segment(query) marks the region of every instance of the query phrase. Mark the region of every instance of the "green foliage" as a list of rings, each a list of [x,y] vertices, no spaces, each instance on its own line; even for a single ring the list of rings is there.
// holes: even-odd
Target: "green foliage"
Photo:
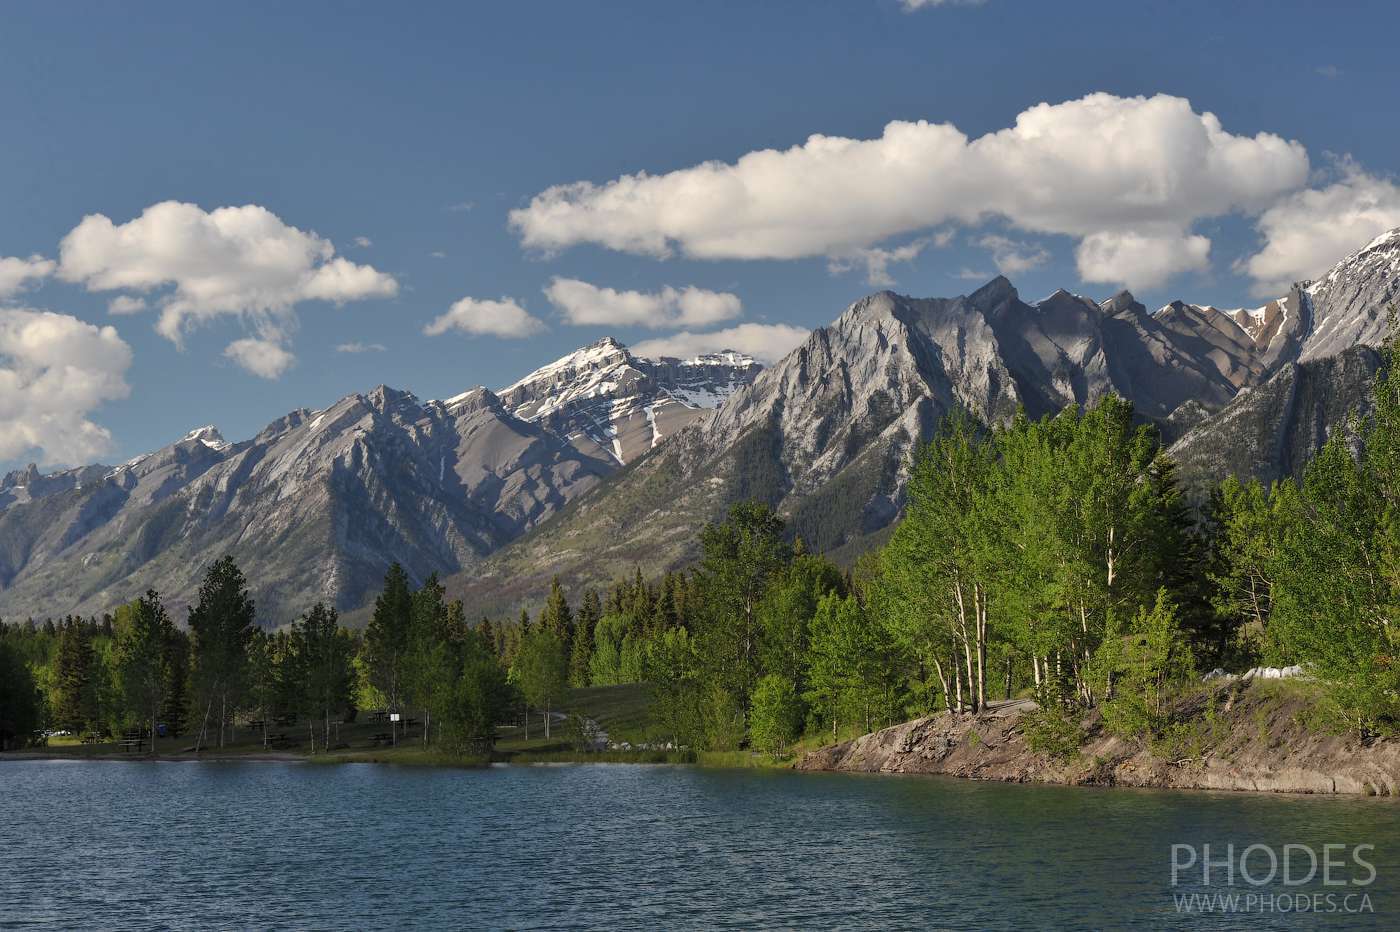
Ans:
[[[1062,706],[1050,705],[1022,716],[1020,720],[1020,727],[1028,746],[1032,750],[1062,761],[1067,761],[1078,755],[1082,740],[1082,734],[1075,716],[1069,714]]]
[[[754,691],[750,728],[751,745],[756,749],[767,753],[776,759],[784,754],[800,733],[804,716],[802,705],[793,682],[782,674],[770,673],[760,679]]]
[[[231,723],[245,685],[249,645],[255,629],[255,606],[248,593],[246,578],[230,557],[224,556],[211,565],[199,590],[196,604],[189,611],[192,654],[192,675],[199,695],[208,709],[218,713],[220,744],[224,742],[224,726]]]
[[[373,614],[365,630],[363,660],[363,667],[369,684],[379,695],[390,710],[399,710],[404,699],[405,656],[408,652],[413,610],[412,592],[406,572],[400,564],[394,562],[387,571],[382,591],[376,599]]]
[[[741,502],[732,506],[724,523],[706,525],[701,532],[702,559],[695,577],[703,611],[697,644],[706,677],[720,686],[746,714],[752,690],[760,672],[762,626],[759,619],[759,608],[770,580],[790,560],[790,550],[783,538],[783,522],[765,505],[755,502]]]
[[[27,745],[41,726],[42,701],[36,682],[17,643],[19,638],[13,636],[0,624],[0,751]]]
[[[544,711],[547,717],[558,704],[567,686],[568,666],[561,641],[553,630],[537,626],[525,635],[511,673],[514,680],[528,703]]]
[[[170,668],[170,644],[174,637],[173,625],[155,591],[149,590],[142,598],[118,609],[114,625],[117,637],[116,652],[117,679],[133,719],[149,726],[153,736],[175,672]]]
[[[1157,736],[1169,722],[1169,699],[1195,674],[1191,652],[1178,622],[1176,609],[1164,589],[1159,591],[1152,609],[1142,608],[1124,630],[1111,618],[1106,636],[1095,657],[1095,672],[1099,689],[1107,699],[1102,705],[1104,720],[1111,731],[1126,737]]]

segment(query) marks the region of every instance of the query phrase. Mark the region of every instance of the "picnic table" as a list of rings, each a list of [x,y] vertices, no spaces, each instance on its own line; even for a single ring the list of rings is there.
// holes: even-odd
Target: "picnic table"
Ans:
[[[391,743],[393,742],[393,737],[390,733],[384,732],[371,735],[371,741],[376,748],[382,744]]]
[[[139,753],[145,749],[145,736],[143,732],[138,730],[130,730],[123,733],[120,742],[122,748],[124,752],[133,753]]]

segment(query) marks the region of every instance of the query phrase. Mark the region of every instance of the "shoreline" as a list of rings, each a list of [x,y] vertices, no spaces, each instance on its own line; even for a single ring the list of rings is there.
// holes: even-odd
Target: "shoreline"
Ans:
[[[1096,711],[1080,719],[1078,753],[1060,758],[1030,748],[1020,723],[1036,706],[1027,700],[1002,703],[977,714],[953,715],[947,712],[910,721],[805,754],[794,766],[800,771],[942,775],[975,780],[1055,785],[1339,796],[1400,796],[1400,740],[1377,740],[1363,746],[1357,737],[1322,733],[1299,724],[1311,702],[1305,689],[1275,680],[1206,688],[1183,711],[1182,726],[1190,729],[1172,751],[1140,740],[1127,740],[1108,732]]]

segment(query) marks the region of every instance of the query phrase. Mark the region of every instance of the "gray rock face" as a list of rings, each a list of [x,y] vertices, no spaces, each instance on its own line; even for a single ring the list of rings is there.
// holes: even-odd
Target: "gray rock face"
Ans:
[[[1361,250],[1341,261],[1322,279],[1301,286],[1309,326],[1299,358],[1305,361],[1336,355],[1355,345],[1379,345],[1390,332],[1389,313],[1400,305],[1400,228],[1378,237]]]
[[[1223,476],[1256,477],[1266,482],[1288,477],[1299,478],[1308,461],[1335,429],[1343,429],[1349,415],[1366,411],[1374,378],[1383,358],[1369,346],[1355,346],[1338,355],[1306,362],[1289,362],[1264,384],[1243,390],[1223,410],[1184,433],[1168,450],[1179,464],[1182,483],[1200,499]]]
[[[251,440],[230,444],[211,426],[194,431],[174,444],[114,468],[93,466],[43,476],[33,467],[0,479],[0,617],[104,612],[154,586],[181,618],[205,564],[230,552],[249,576],[264,624],[286,623],[319,599],[353,610],[377,589],[388,563],[399,560],[416,578],[456,572],[532,528],[618,468],[618,459],[580,426],[594,405],[613,413],[614,423],[629,428],[633,411],[648,425],[647,445],[721,399],[760,367],[738,354],[687,361],[636,359],[616,342],[603,341],[620,363],[602,378],[597,367],[579,366],[512,387],[509,404],[482,387],[439,403],[381,386],[368,393],[349,396],[320,411],[297,410],[274,422]],[[627,429],[613,428],[620,450],[629,451]],[[639,373],[640,379],[625,378],[623,367]]]

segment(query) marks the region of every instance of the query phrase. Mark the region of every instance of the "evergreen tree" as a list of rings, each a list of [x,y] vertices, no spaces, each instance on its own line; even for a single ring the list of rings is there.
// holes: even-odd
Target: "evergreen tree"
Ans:
[[[550,594],[539,617],[539,626],[550,631],[563,644],[567,644],[572,638],[574,624],[573,615],[564,592],[557,576],[552,579]]]
[[[696,580],[702,592],[705,615],[699,637],[700,652],[710,679],[719,687],[729,692],[741,710],[741,718],[747,715],[750,694],[760,672],[762,626],[759,621],[759,607],[771,577],[788,562],[790,550],[783,540],[783,523],[768,506],[753,501],[733,504],[724,523],[706,525],[701,534],[702,557]]]
[[[174,627],[173,622],[169,629],[165,647],[165,666],[167,677],[164,704],[160,714],[172,736],[178,737],[185,733],[189,713],[190,639],[187,633]]]
[[[408,651],[413,609],[413,596],[407,575],[402,566],[395,561],[387,571],[382,591],[376,599],[374,610],[366,629],[362,647],[364,662],[370,684],[384,699],[390,712],[402,712],[404,699],[405,659]],[[391,724],[391,733],[397,732]]]
[[[596,590],[590,587],[585,592],[578,612],[574,622],[574,635],[569,653],[570,665],[570,684],[576,687],[585,687],[591,685],[590,673],[594,646],[595,628],[602,615],[601,601]]]
[[[247,649],[255,628],[255,606],[249,595],[245,578],[230,556],[224,556],[211,565],[199,590],[196,604],[190,609],[189,616],[194,677],[198,693],[206,705],[205,722],[212,711],[218,714],[220,748],[225,744],[225,729],[232,721],[244,686],[247,667]]]
[[[344,716],[353,706],[353,646],[347,632],[339,628],[337,611],[319,602],[294,625],[292,636],[295,650],[299,658],[299,672],[303,678],[303,698],[308,715],[323,722],[323,749],[330,748],[331,718]]]
[[[158,720],[170,687],[169,648],[174,629],[157,593],[149,589],[143,597],[118,610],[118,617],[114,626],[118,632],[116,653],[118,678],[129,709],[136,720],[149,722],[152,753],[155,749]]]
[[[70,616],[57,631],[57,648],[54,668],[52,709],[54,722],[61,729],[77,734],[95,726],[98,721],[98,711],[94,680],[95,659],[88,629],[81,621]]]

